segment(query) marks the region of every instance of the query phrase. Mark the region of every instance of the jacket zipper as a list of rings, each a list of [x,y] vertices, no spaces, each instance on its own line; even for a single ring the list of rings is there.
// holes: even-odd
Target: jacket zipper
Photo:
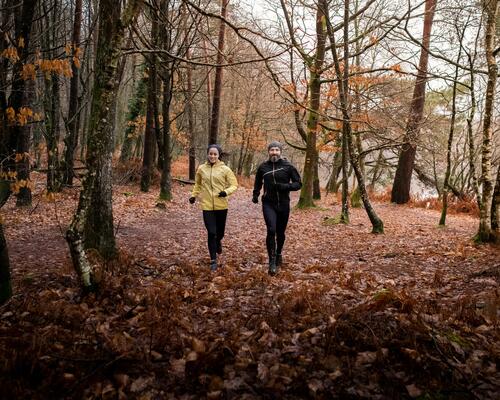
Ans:
[[[213,211],[215,211],[215,205],[213,189],[212,175],[213,169],[213,164],[211,164],[211,171],[210,178],[211,190],[211,194],[213,207]]]
[[[273,168],[273,179],[275,186],[277,196],[278,206],[279,208],[280,204],[280,201],[278,188],[276,187],[275,170],[275,164],[276,163],[272,162]]]

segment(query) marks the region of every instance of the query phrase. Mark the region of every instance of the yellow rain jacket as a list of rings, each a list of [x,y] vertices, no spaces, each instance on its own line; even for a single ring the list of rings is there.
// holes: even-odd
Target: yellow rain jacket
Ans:
[[[217,197],[221,191],[225,191],[228,196],[236,191],[238,184],[235,176],[231,169],[220,160],[213,164],[207,162],[199,166],[196,174],[194,187],[191,195],[194,197],[199,197],[201,210],[223,210],[228,208],[228,197]]]

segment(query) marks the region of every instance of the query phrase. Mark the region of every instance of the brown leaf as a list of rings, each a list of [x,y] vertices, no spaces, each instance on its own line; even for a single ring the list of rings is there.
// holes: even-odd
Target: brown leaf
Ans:
[[[196,338],[193,338],[192,341],[192,347],[195,352],[200,353],[205,353],[206,351],[206,346],[204,342],[203,341]]]
[[[418,397],[422,395],[422,390],[418,388],[415,384],[409,384],[411,385],[406,385],[406,388],[410,397],[414,398]]]

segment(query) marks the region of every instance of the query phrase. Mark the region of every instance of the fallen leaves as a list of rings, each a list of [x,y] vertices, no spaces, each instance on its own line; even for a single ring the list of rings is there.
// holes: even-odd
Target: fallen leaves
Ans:
[[[82,398],[275,398],[382,398],[394,395],[416,398],[454,389],[481,398],[492,398],[499,383],[498,286],[499,253],[467,244],[473,230],[468,217],[449,216],[454,230],[435,230],[436,211],[378,205],[388,230],[383,237],[370,235],[363,210],[353,210],[352,225],[322,225],[325,210],[293,211],[287,233],[283,269],[277,277],[271,279],[266,272],[265,228],[260,209],[249,204],[250,193],[242,188],[232,197],[220,272],[209,274],[205,232],[200,211],[186,205],[187,188],[175,185],[175,200],[160,211],[155,207],[157,193],[143,194],[126,185],[115,190],[115,214],[118,222],[117,235],[122,251],[119,261],[104,267],[102,293],[82,299],[69,263],[69,255],[58,225],[65,226],[76,204],[74,195],[65,193],[49,202],[41,202],[33,214],[10,207],[6,223],[17,296],[0,311],[0,350],[5,361],[0,367],[0,387],[13,387],[14,370],[33,371],[46,377],[43,383],[34,387],[32,374],[18,375],[17,397],[57,397],[84,388]],[[51,213],[55,204],[59,212],[57,220]]]

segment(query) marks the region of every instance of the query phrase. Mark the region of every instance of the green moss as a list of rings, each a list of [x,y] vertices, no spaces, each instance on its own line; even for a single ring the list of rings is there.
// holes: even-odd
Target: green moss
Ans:
[[[324,217],[322,223],[323,225],[328,226],[336,225],[341,224],[347,224],[349,223],[348,219],[346,223],[345,219],[342,216],[342,214],[340,214],[333,217]]]
[[[361,194],[358,186],[351,194],[350,199],[351,206],[354,208],[360,208],[362,207],[362,203]]]

